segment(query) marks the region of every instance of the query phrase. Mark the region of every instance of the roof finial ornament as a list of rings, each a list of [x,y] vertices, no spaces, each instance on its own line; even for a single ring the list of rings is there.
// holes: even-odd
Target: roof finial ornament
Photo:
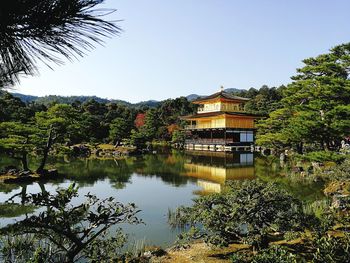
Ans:
[[[225,86],[221,85],[220,90],[222,93],[224,91],[224,87]]]

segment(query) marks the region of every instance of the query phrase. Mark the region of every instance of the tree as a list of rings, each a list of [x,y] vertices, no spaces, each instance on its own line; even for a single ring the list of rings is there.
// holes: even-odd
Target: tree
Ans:
[[[144,113],[138,113],[136,116],[135,120],[134,124],[135,122],[135,127],[139,129],[140,128],[145,124],[145,118],[146,114]]]
[[[26,195],[24,199],[24,204],[31,205],[42,208],[41,212],[30,215],[26,215],[24,219],[13,224],[5,227],[0,230],[1,235],[8,235],[21,240],[29,238],[31,242],[28,247],[17,247],[12,244],[9,237],[6,245],[2,243],[5,258],[10,257],[14,255],[20,258],[23,255],[29,255],[32,259],[40,250],[41,254],[36,256],[43,262],[65,262],[67,263],[76,262],[83,257],[93,262],[115,262],[119,261],[121,256],[120,249],[123,246],[126,239],[120,229],[117,230],[115,235],[108,237],[107,234],[110,227],[117,224],[138,224],[142,222],[135,216],[139,212],[133,204],[124,205],[118,202],[112,197],[102,200],[91,194],[87,194],[84,202],[78,205],[73,205],[72,200],[78,196],[78,190],[74,184],[66,189],[57,190],[56,194],[52,194],[47,192]],[[29,262],[27,257],[23,262]]]
[[[179,218],[178,222],[182,224],[186,223],[194,227],[194,231],[190,232],[190,238],[205,238],[206,242],[217,245],[222,245],[226,246],[234,242],[247,243],[257,248],[267,248],[271,235],[277,233],[282,234],[288,231],[303,229],[305,216],[302,207],[301,202],[285,191],[278,188],[276,184],[269,183],[267,184],[255,181],[245,181],[242,183],[233,181],[229,188],[226,192],[202,197],[195,199],[192,207],[185,207],[179,208],[178,212]]]
[[[0,87],[13,83],[19,80],[20,74],[34,74],[37,70],[36,63],[38,59],[49,65],[52,63],[63,64],[61,57],[69,59],[84,55],[84,51],[91,50],[95,43],[101,43],[103,38],[116,34],[121,31],[114,23],[103,20],[102,16],[110,13],[110,10],[102,11],[93,8],[105,0],[59,0],[55,1],[47,0],[12,0],[14,1],[0,3],[0,37],[1,41],[0,50]]]
[[[183,147],[185,143],[186,135],[185,131],[181,130],[175,130],[172,134],[172,142],[173,144],[177,144],[179,147]]]
[[[80,124],[78,120],[78,113],[72,106],[63,104],[56,104],[45,112],[38,112],[35,117],[36,121],[36,125],[43,135],[37,143],[37,149],[36,151],[42,155],[42,160],[39,167],[37,168],[37,172],[39,173],[43,172],[45,167],[49,152],[54,144],[59,142],[62,143],[66,139],[70,140],[75,137],[79,137],[81,130]]]
[[[129,133],[129,126],[127,120],[126,120],[122,118],[115,118],[110,125],[109,136],[110,140],[117,146],[118,146],[122,139],[128,137]]]
[[[138,149],[140,150],[145,148],[146,146],[147,139],[145,134],[141,131],[138,131],[134,129],[131,130],[130,139],[130,144],[134,146]]]
[[[0,123],[0,148],[4,149],[11,157],[16,159],[21,160],[23,169],[29,171],[27,154],[34,153],[43,157],[37,170],[38,174],[44,172],[44,168],[50,151],[55,143],[62,143],[66,140],[70,141],[81,136],[81,127],[78,119],[79,115],[72,106],[61,104],[57,104],[45,111],[37,112],[34,119],[30,123],[12,122],[4,122]]]
[[[15,121],[28,122],[30,118],[33,114],[31,112],[29,108],[27,108],[25,103],[18,98],[15,97],[9,93],[8,92],[0,91],[0,121]]]
[[[0,122],[0,149],[3,149],[9,156],[13,158],[21,161],[23,170],[29,170],[28,165],[28,160],[27,155],[31,152],[35,150],[37,138],[39,131],[35,126],[29,124],[25,124],[18,122]]]
[[[273,136],[275,132],[287,140],[290,148],[295,148],[302,154],[304,144],[308,144],[316,149],[335,150],[339,149],[341,144],[341,140],[349,134],[350,126],[349,118],[350,116],[350,82],[349,78],[350,48],[350,43],[337,46],[331,49],[329,53],[317,56],[316,58],[309,58],[304,60],[304,67],[297,70],[298,74],[291,79],[295,80],[283,90],[284,96],[282,102],[283,108],[271,113],[269,118],[261,122],[262,129],[258,131],[257,144],[268,146],[272,144]],[[289,114],[282,116],[285,120],[282,124],[278,123],[281,111]]]

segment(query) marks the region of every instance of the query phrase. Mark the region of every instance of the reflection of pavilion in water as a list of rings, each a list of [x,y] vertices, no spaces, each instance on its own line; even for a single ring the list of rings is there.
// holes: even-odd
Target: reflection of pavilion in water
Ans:
[[[255,178],[254,171],[254,162],[253,153],[249,152],[237,152],[233,153],[215,152],[186,152],[186,162],[184,166],[185,171],[182,175],[198,178],[197,184],[203,189],[195,193],[200,194],[204,194],[216,192],[221,192],[223,186],[227,180],[236,180],[253,179]]]

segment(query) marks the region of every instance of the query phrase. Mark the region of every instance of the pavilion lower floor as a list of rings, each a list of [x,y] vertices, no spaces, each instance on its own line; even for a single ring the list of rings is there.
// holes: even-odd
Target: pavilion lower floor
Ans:
[[[219,151],[231,151],[250,150],[250,149],[254,143],[254,129],[244,129],[222,128],[217,129],[199,129],[187,130],[186,133],[185,148],[191,150]]]

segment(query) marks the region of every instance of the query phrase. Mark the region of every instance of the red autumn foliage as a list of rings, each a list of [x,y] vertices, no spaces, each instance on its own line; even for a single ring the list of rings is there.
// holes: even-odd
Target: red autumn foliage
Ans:
[[[135,127],[138,128],[142,127],[145,123],[145,118],[146,114],[144,113],[138,113],[135,119],[134,124],[135,122]]]

